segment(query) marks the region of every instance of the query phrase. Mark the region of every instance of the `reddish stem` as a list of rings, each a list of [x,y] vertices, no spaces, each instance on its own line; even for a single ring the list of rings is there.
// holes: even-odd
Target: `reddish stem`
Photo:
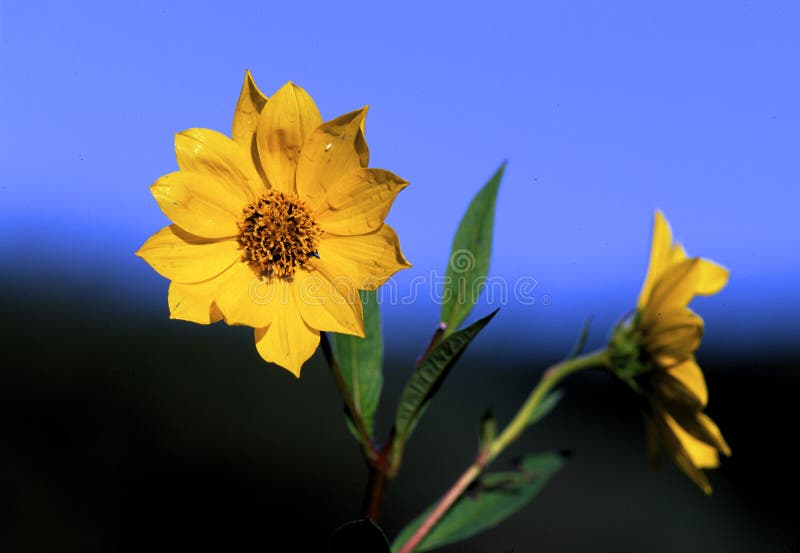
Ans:
[[[433,334],[429,343],[427,347],[423,353],[416,361],[415,367],[416,365],[417,369],[425,359],[433,350],[437,346],[445,332],[447,328],[447,324],[443,322],[440,322],[436,330]]]
[[[411,553],[418,544],[423,540],[470,485],[480,474],[488,461],[487,455],[482,452],[475,461],[461,476],[439,502],[431,513],[397,553]]]

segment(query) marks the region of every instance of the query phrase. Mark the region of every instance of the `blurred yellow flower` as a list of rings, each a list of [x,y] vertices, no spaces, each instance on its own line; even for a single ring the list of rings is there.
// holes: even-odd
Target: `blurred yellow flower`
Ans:
[[[611,343],[612,362],[616,373],[647,398],[648,410],[645,415],[646,439],[651,460],[657,460],[662,449],[705,493],[710,494],[712,489],[702,469],[714,468],[719,465],[718,452],[730,457],[731,452],[715,423],[703,413],[709,398],[704,377],[694,357],[703,333],[703,320],[687,307],[695,295],[714,295],[726,285],[729,274],[726,269],[706,259],[688,257],[681,244],[673,244],[669,226],[661,211],[656,211],[648,272],[640,294],[635,315],[617,328]]]
[[[299,376],[303,363],[313,354],[320,340],[320,330],[364,336],[362,305],[356,289],[375,289],[397,271],[410,266],[401,251],[396,232],[383,222],[396,196],[408,183],[386,170],[368,168],[369,151],[364,137],[366,107],[324,123],[314,102],[303,89],[290,82],[279,89],[269,100],[259,91],[248,71],[233,117],[232,139],[209,129],[189,129],[176,135],[175,148],[179,170],[161,177],[151,186],[152,195],[173,224],[152,235],[136,253],[171,282],[168,297],[171,317],[207,325],[223,319],[229,324],[253,326],[258,354]]]

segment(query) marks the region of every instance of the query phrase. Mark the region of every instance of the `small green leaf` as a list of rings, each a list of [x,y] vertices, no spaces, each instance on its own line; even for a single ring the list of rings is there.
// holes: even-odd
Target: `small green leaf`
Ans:
[[[578,339],[572,349],[569,355],[568,354],[568,359],[574,358],[581,354],[585,346],[588,336],[592,320],[590,315],[585,321]]]
[[[363,307],[365,330],[365,339],[345,334],[331,334],[333,347],[338,365],[353,400],[357,416],[362,419],[367,430],[372,434],[375,415],[379,402],[383,380],[382,367],[383,355],[380,312],[376,291],[359,291]],[[359,437],[352,422],[348,420],[348,426],[355,435]]]
[[[441,321],[447,325],[446,335],[452,334],[467,317],[476,303],[485,283],[489,267],[497,192],[505,167],[505,161],[472,200],[461,221],[453,241],[444,284]]]
[[[497,435],[497,423],[493,412],[491,408],[488,408],[481,418],[479,430],[479,451],[485,451],[490,445]]]
[[[463,353],[466,348],[477,335],[489,322],[498,311],[495,311],[464,329],[446,338],[436,346],[433,350],[413,372],[402,393],[397,410],[395,422],[395,454],[399,456],[406,441],[431,399],[438,390],[452,367]]]
[[[521,461],[516,471],[485,474],[458,499],[431,531],[420,543],[414,551],[419,553],[437,548],[448,544],[466,539],[491,528],[512,515],[529,503],[564,464],[562,456],[552,453],[525,456]],[[406,543],[436,506],[434,505],[404,528],[392,544],[392,551],[396,552]]]
[[[389,543],[381,529],[375,523],[368,519],[360,519],[346,524],[337,529],[331,537],[329,549],[330,553],[390,553]]]
[[[526,424],[526,426],[531,426],[546,416],[553,410],[564,395],[563,391],[557,390],[550,393],[536,406]]]

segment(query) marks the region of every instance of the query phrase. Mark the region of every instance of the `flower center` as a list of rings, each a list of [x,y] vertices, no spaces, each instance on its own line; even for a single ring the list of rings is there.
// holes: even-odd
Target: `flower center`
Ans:
[[[255,272],[268,280],[275,277],[291,281],[297,268],[304,269],[309,268],[309,258],[318,257],[317,248],[322,231],[319,226],[312,218],[304,202],[274,190],[270,190],[255,202],[244,208],[244,218],[239,224],[240,233],[238,241],[243,250],[243,260],[248,263]]]

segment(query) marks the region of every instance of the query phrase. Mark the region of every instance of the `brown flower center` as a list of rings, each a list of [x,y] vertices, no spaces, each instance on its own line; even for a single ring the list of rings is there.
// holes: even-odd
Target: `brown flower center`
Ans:
[[[249,264],[256,273],[269,280],[275,277],[291,281],[297,268],[308,269],[310,257],[318,257],[317,248],[322,232],[319,226],[313,219],[304,203],[300,200],[271,189],[255,202],[244,208],[244,218],[239,224],[240,233],[238,241],[243,251],[243,260]]]

